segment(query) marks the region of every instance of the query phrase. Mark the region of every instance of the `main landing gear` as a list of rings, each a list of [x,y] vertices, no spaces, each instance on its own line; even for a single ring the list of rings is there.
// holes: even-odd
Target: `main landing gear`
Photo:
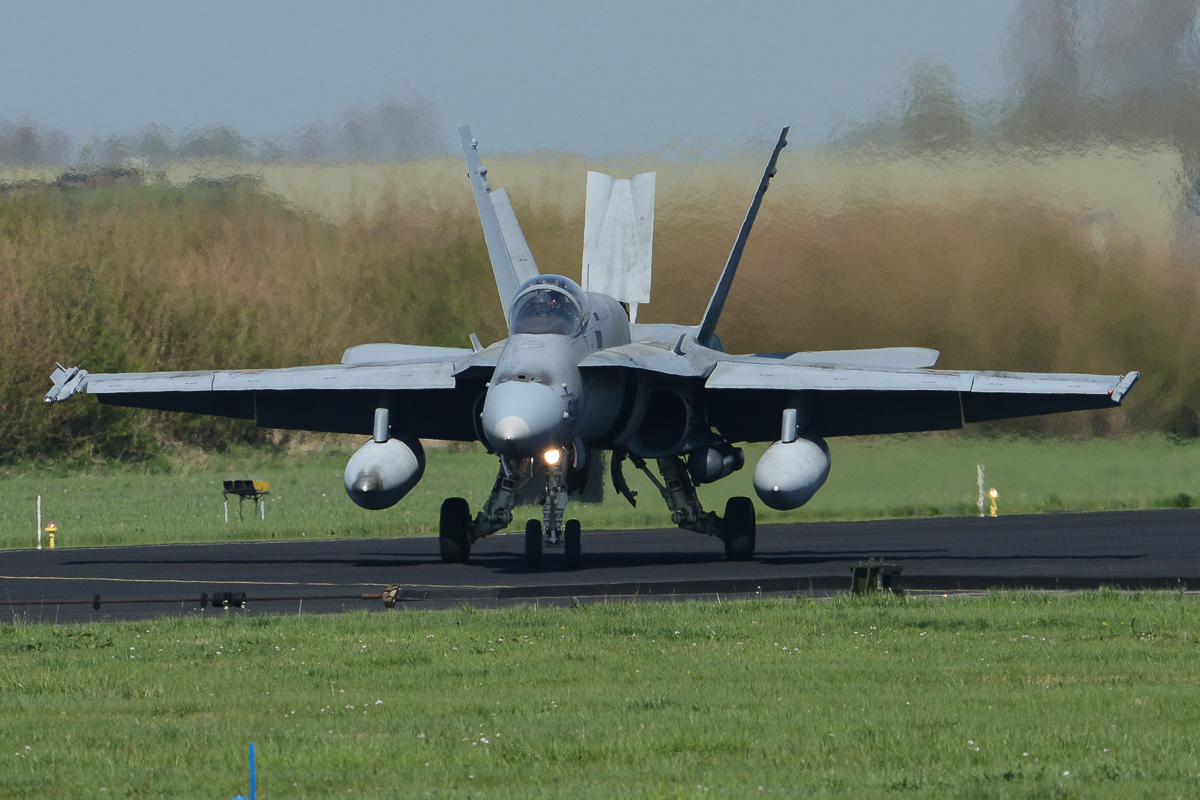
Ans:
[[[467,561],[472,543],[471,530],[472,522],[467,501],[462,498],[447,498],[440,508],[439,543],[442,560],[448,563],[462,563]]]
[[[439,534],[441,557],[447,563],[466,563],[474,541],[509,527],[513,520],[512,511],[523,488],[537,476],[545,479],[545,488],[541,495],[542,520],[529,519],[525,527],[523,546],[528,569],[541,569],[545,547],[563,547],[565,569],[576,570],[581,566],[581,526],[578,520],[564,520],[568,497],[566,457],[554,465],[542,464],[532,459],[517,461],[501,458],[501,467],[492,491],[482,510],[472,519],[466,499],[449,497],[442,503]],[[726,556],[730,561],[746,561],[753,558],[756,544],[755,507],[749,497],[737,496],[727,500],[724,517],[703,509],[683,460],[678,455],[656,459],[661,481],[648,468],[645,460],[619,448],[612,455],[612,478],[614,487],[634,506],[636,494],[630,490],[622,472],[622,464],[627,458],[648,477],[658,489],[671,512],[672,522],[683,529],[721,538]]]
[[[671,512],[672,522],[683,529],[721,538],[727,558],[732,561],[747,561],[753,557],[756,543],[756,525],[754,505],[749,497],[735,496],[727,501],[723,519],[714,512],[704,510],[697,496],[694,485],[683,461],[678,455],[655,459],[662,478],[661,482],[649,469],[644,459],[620,449],[612,452],[612,477],[614,488],[636,507],[636,493],[630,491],[621,469],[626,457],[651,480],[659,491]]]

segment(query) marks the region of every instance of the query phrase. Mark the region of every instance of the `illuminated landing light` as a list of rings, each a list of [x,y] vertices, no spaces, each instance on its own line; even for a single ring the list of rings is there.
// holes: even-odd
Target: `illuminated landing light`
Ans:
[[[561,457],[561,452],[557,449],[551,449],[544,453],[543,457],[547,465],[553,466],[557,464]]]

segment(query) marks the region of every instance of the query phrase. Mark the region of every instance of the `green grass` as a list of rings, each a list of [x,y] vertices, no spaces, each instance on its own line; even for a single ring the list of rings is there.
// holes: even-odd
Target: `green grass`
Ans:
[[[59,522],[58,547],[283,538],[388,536],[435,533],[441,499],[462,495],[478,510],[495,478],[496,461],[477,448],[462,452],[430,449],[425,479],[398,505],[381,513],[361,510],[346,498],[341,475],[350,452],[330,449],[305,456],[275,456],[269,451],[247,448],[202,460],[199,467],[177,466],[167,474],[120,468],[85,475],[31,465],[7,469],[0,479],[0,548],[32,547],[36,536],[36,497],[42,494],[44,519]],[[1000,514],[1188,506],[1200,496],[1200,444],[1176,444],[1165,437],[1134,437],[1122,440],[1009,439],[951,436],[832,440],[833,468],[828,482],[809,505],[795,512],[778,513],[757,505],[760,521],[859,519],[975,514],[977,497],[976,464],[985,464],[987,486],[998,488]],[[636,509],[614,494],[606,476],[605,501],[600,505],[574,504],[568,510],[589,529],[669,526],[669,516],[655,488],[628,463],[626,475],[639,495]],[[272,483],[265,521],[252,521],[247,503],[245,521],[237,521],[237,500],[231,500],[231,523],[223,523],[221,481],[235,477],[254,477]],[[761,447],[748,449],[746,469],[699,492],[706,507],[722,512],[727,497],[753,494],[751,477]],[[516,512],[519,520],[540,513],[528,507]]]
[[[998,592],[979,599],[844,598],[828,602],[780,601],[592,606],[577,609],[366,613],[335,617],[165,618],[150,622],[71,626],[0,624],[0,797],[230,797],[246,790],[246,743],[258,744],[260,797],[724,797],[766,794],[799,797],[1193,797],[1200,793],[1196,699],[1200,605],[1181,594],[1122,595],[1104,592],[1073,597]]]

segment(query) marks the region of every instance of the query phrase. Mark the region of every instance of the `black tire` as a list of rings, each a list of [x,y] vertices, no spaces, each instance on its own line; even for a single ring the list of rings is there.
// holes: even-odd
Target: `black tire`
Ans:
[[[525,528],[525,552],[527,568],[532,569],[540,569],[542,565],[543,543],[543,530],[541,522],[535,519],[529,519]]]
[[[756,543],[756,530],[755,511],[752,501],[747,497],[733,497],[728,500],[725,508],[723,538],[727,558],[732,561],[747,561],[753,557]]]
[[[581,564],[581,525],[579,521],[573,519],[566,522],[564,533],[564,555],[565,569],[574,571],[579,569]]]
[[[470,531],[471,520],[469,506],[464,498],[447,498],[442,504],[440,513],[439,542],[442,560],[447,563],[465,563],[469,557],[471,544]]]

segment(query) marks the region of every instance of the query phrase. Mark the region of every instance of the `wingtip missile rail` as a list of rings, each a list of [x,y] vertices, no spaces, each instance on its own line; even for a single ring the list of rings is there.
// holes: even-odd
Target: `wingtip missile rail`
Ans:
[[[1120,404],[1123,398],[1138,380],[1141,374],[1135,370],[1122,377],[1117,386],[1112,389],[1110,393],[1114,403]]]
[[[51,375],[53,385],[51,389],[43,398],[45,405],[49,406],[67,399],[83,387],[89,373],[78,366],[73,368],[67,368],[58,363],[57,368]]]

